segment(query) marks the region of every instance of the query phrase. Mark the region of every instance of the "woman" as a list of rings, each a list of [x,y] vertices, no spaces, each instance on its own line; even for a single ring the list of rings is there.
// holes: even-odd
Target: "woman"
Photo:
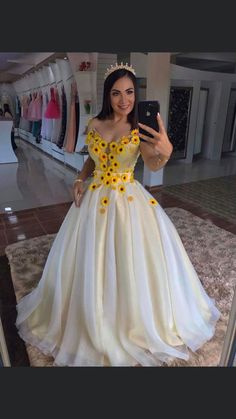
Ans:
[[[10,110],[10,108],[8,104],[4,104],[3,107],[3,113],[5,118],[13,120],[13,118],[12,114]],[[11,132],[11,142],[13,150],[15,150],[17,147],[16,142],[15,144],[14,133],[14,120],[13,123],[13,124]]]
[[[150,366],[160,365],[176,357],[188,360],[188,347],[194,351],[213,336],[215,324],[220,314],[213,302],[206,294],[186,253],[176,229],[158,203],[133,177],[133,171],[140,152],[146,165],[153,171],[162,168],[169,158],[173,148],[166,133],[161,117],[157,116],[160,129],[159,133],[143,125],[155,137],[139,136],[147,142],[140,143],[136,120],[136,80],[132,66],[116,65],[106,73],[102,111],[90,123],[86,142],[90,154],[74,184],[74,201],[56,237],[47,260],[42,277],[37,288],[19,302],[17,324],[22,338],[53,356],[55,365],[80,366],[133,366],[137,365]],[[87,189],[84,182],[93,173],[93,177]]]

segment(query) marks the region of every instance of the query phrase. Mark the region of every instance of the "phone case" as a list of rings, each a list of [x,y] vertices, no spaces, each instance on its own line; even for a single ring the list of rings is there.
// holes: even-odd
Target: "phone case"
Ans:
[[[138,103],[138,122],[139,122],[148,126],[152,128],[157,131],[159,131],[159,128],[157,120],[157,113],[160,112],[160,105],[158,101],[142,101]],[[139,127],[139,132],[144,134],[150,137],[152,137],[153,136],[146,131]]]

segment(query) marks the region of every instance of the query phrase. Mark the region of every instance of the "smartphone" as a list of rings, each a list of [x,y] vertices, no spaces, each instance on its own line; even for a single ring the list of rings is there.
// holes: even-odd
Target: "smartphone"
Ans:
[[[142,123],[159,132],[159,128],[157,120],[157,113],[160,112],[160,105],[159,101],[155,100],[157,101],[140,101],[138,104],[138,122]],[[148,136],[152,138],[153,136],[146,131],[139,127],[139,132]],[[145,140],[140,139],[144,142]]]

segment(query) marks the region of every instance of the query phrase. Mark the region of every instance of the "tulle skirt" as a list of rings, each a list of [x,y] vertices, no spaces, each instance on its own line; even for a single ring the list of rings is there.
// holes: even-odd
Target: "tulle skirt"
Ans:
[[[22,298],[17,306],[18,314],[16,325],[22,338],[47,354],[51,354],[54,358],[55,365],[68,366],[132,366],[138,364],[145,366],[156,366],[175,358],[188,359],[188,348],[195,351],[214,335],[215,324],[220,314],[213,301],[205,292],[173,224],[162,208],[142,186],[138,181],[127,183],[125,193],[102,186],[94,191],[87,189],[80,208],[72,204],[53,243],[39,284],[30,294]]]

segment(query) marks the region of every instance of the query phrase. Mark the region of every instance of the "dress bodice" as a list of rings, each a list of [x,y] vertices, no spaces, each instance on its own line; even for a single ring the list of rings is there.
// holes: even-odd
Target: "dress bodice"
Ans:
[[[89,154],[95,163],[95,176],[99,171],[103,176],[108,177],[115,174],[119,175],[128,174],[132,175],[136,163],[140,153],[139,146],[140,141],[137,129],[131,131],[129,135],[123,136],[117,141],[108,142],[104,140],[97,130],[93,129],[87,134],[86,143],[88,147]]]

